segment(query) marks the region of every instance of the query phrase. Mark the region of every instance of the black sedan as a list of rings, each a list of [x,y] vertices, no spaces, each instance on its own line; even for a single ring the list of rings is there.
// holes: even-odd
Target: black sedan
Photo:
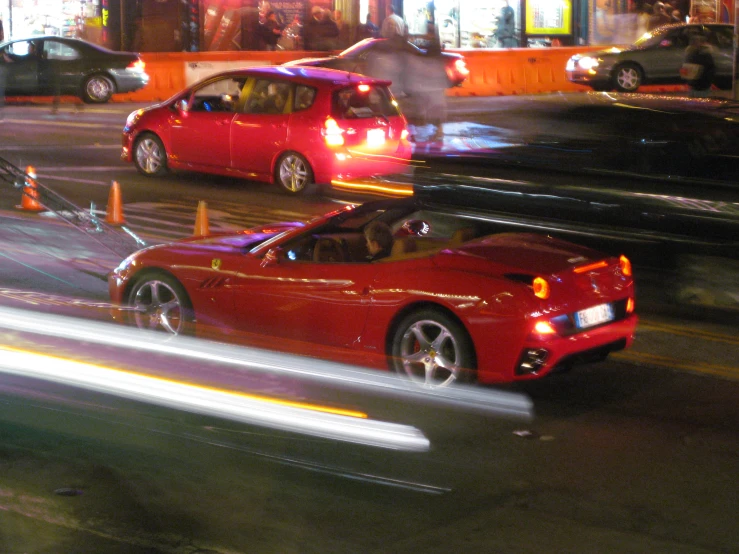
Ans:
[[[298,65],[326,67],[391,80],[393,84],[393,93],[402,93],[407,88],[412,87],[414,83],[406,82],[415,78],[407,70],[409,65],[419,67],[424,74],[426,80],[443,81],[446,87],[460,86],[469,74],[463,55],[457,53],[443,52],[432,54],[406,41],[397,44],[382,38],[376,39],[369,38],[359,42],[335,56],[320,58],[305,58],[289,62],[284,65]]]
[[[52,36],[41,36],[0,43],[0,88],[4,87],[6,96],[36,96],[69,94],[80,97],[86,103],[106,103],[114,93],[134,92],[148,84],[149,77],[144,71],[144,63],[138,54],[130,52],[116,52],[82,40]]]

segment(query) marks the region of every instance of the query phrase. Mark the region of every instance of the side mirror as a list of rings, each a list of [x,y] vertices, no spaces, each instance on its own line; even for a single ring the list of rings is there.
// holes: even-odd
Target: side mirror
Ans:
[[[185,98],[178,100],[175,105],[176,109],[182,112],[185,112],[189,111],[189,107],[188,100]]]

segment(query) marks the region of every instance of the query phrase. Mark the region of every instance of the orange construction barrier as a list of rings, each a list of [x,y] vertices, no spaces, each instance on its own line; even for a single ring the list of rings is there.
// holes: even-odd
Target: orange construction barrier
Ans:
[[[113,181],[111,187],[107,206],[106,223],[113,225],[125,225],[125,220],[123,216],[121,193],[119,184],[117,181]]]
[[[39,194],[37,184],[35,180],[37,176],[34,166],[27,166],[26,171],[27,176],[22,193],[22,200],[20,205],[16,205],[16,209],[21,209],[27,211],[32,211],[36,212],[41,211],[44,209],[37,201]]]
[[[195,224],[193,236],[206,236],[210,234],[209,227],[208,217],[207,212],[207,203],[204,201],[200,201],[197,208]]]

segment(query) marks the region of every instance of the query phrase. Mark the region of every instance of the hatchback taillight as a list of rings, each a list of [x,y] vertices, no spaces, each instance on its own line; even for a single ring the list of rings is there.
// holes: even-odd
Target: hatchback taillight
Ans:
[[[344,131],[333,118],[330,117],[326,119],[322,133],[325,141],[328,146],[342,146],[344,143],[344,139],[343,135]]]

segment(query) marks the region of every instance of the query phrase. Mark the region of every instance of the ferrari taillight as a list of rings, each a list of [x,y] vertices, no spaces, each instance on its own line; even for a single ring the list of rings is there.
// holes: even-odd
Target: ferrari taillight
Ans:
[[[535,296],[541,299],[545,299],[549,298],[550,292],[550,287],[548,282],[544,278],[540,277],[535,277],[532,284],[533,289]]]
[[[343,135],[344,131],[333,118],[330,117],[326,119],[322,132],[325,141],[328,146],[342,146],[344,143],[344,139]]]
[[[630,261],[625,255],[621,255],[619,259],[619,263],[621,272],[624,276],[632,276],[632,266]]]

